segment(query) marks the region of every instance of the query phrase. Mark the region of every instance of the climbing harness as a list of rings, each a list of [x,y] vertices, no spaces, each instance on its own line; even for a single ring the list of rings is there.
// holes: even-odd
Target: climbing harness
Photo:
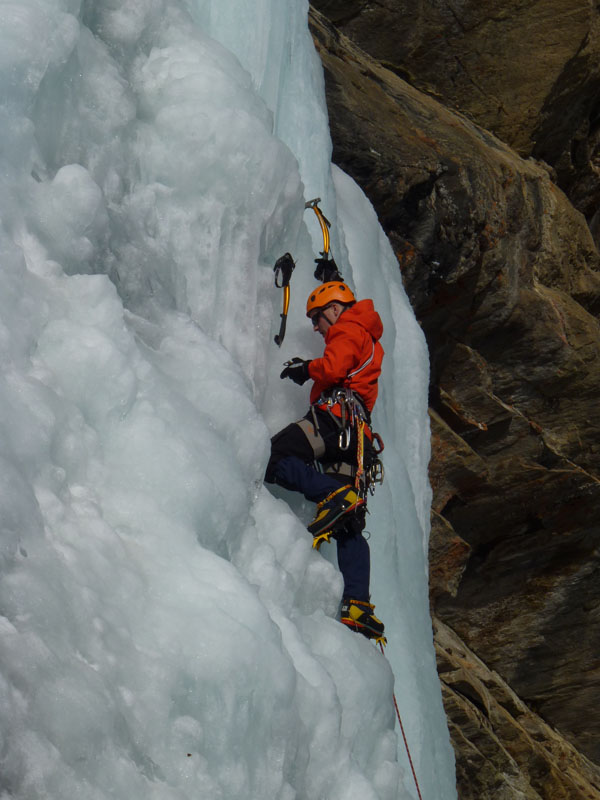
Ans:
[[[357,461],[351,475],[355,480],[355,487],[364,497],[368,491],[372,495],[375,490],[375,484],[383,484],[385,473],[383,465],[379,457],[385,447],[380,435],[371,429],[370,418],[358,394],[346,387],[335,387],[321,394],[321,395],[311,407],[315,429],[317,425],[313,408],[322,408],[327,412],[338,427],[339,432],[338,445],[340,450],[347,451],[350,447],[353,429],[357,435]],[[370,443],[368,462],[365,466],[365,437]],[[332,410],[336,405],[339,409],[339,415]]]
[[[319,398],[313,403],[314,407],[325,409],[338,425],[339,429],[338,447],[345,452],[349,448],[352,430],[358,420],[365,422],[368,418],[366,410],[359,396],[349,388],[341,387],[332,387],[321,394]],[[340,412],[337,416],[332,409],[337,406]]]
[[[274,338],[275,343],[280,347],[283,341],[285,335],[287,318],[290,300],[290,281],[292,273],[295,267],[295,264],[290,253],[286,253],[278,259],[274,267],[275,277],[275,286],[278,288],[283,288],[283,311],[281,315],[281,320],[279,333]],[[281,278],[281,283],[278,282]]]
[[[364,505],[367,494],[374,494],[376,484],[382,484],[384,479],[384,467],[379,457],[384,448],[383,440],[379,434],[371,430],[369,417],[359,396],[349,388],[337,387],[323,393],[311,407],[312,420],[315,436],[318,435],[318,424],[315,409],[325,410],[338,427],[338,448],[344,452],[350,448],[353,430],[356,430],[357,442],[356,463],[353,465],[342,460],[324,471],[347,476],[350,480],[354,479],[354,489],[362,501],[360,505]],[[324,541],[329,543],[336,528],[333,524],[331,529],[321,532],[313,537],[313,548],[319,550]],[[341,412],[339,416],[333,411],[333,406],[338,406]],[[369,441],[369,447],[365,443],[365,439]]]
[[[412,759],[400,713],[395,693],[393,695],[393,700],[401,732],[415,784],[419,800],[422,800],[422,797],[416,773]],[[382,654],[384,654],[384,645],[378,641]]]
[[[349,388],[343,387],[335,387],[321,395],[315,405],[326,407],[329,414],[337,422],[340,429],[338,442],[340,450],[347,451],[351,442],[352,429],[356,429],[357,439],[357,460],[355,476],[355,488],[364,497],[368,491],[373,495],[376,483],[383,484],[384,476],[384,468],[379,456],[384,448],[384,443],[379,434],[371,430],[370,417],[359,396]],[[354,377],[367,367],[373,360],[375,352],[375,343],[373,340],[371,353],[365,361],[354,370],[347,375],[347,381]],[[364,464],[365,450],[364,440],[366,436],[370,440],[374,454],[365,470]],[[341,412],[339,418],[334,414],[332,408],[336,404]]]

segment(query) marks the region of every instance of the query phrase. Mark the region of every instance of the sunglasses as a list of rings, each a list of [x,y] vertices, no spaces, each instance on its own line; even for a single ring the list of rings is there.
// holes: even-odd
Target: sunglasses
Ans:
[[[329,305],[328,305],[316,311],[310,318],[311,322],[314,328],[318,324],[320,317],[324,314],[322,313],[330,307]]]

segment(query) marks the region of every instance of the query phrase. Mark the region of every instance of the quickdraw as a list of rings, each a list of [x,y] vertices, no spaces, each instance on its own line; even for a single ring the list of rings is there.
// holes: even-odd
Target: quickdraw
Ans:
[[[278,288],[283,288],[283,311],[281,315],[281,320],[279,333],[274,338],[275,343],[280,347],[283,341],[285,335],[287,318],[290,300],[290,281],[292,273],[295,267],[295,263],[289,252],[278,259],[274,267],[275,277],[275,286]],[[278,282],[281,276],[281,283]]]

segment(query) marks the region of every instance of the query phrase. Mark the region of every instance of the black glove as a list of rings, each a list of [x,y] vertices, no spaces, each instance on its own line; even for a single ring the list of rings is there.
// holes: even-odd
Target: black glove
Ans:
[[[289,378],[297,384],[302,385],[310,378],[308,368],[311,361],[296,357],[284,363],[285,369],[280,373],[280,379]]]
[[[318,280],[320,280],[324,283],[335,281],[343,281],[342,275],[339,271],[335,262],[333,259],[320,258],[314,260],[317,265],[313,276]]]

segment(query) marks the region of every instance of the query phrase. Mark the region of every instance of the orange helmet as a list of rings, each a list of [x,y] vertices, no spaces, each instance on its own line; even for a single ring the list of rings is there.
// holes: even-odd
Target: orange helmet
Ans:
[[[309,318],[314,310],[327,306],[333,302],[339,302],[345,304],[356,302],[355,296],[346,284],[338,281],[325,283],[313,290],[309,296],[307,302],[306,314]]]

